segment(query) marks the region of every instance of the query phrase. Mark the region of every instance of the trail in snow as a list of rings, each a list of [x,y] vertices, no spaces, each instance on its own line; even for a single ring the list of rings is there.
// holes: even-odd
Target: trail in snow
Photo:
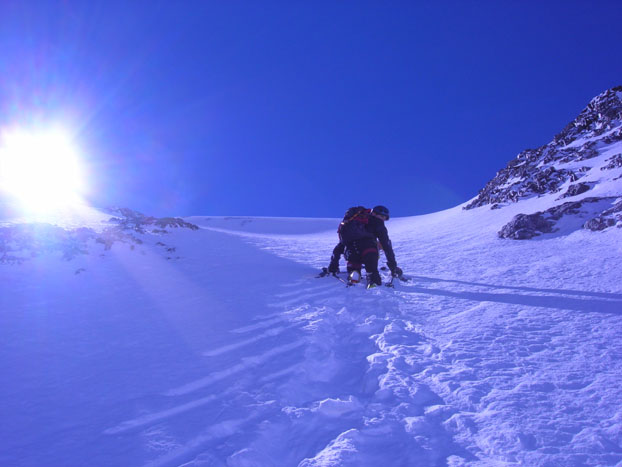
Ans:
[[[238,420],[242,410],[245,414],[242,431],[255,433],[239,452],[221,452],[221,458],[228,457],[231,465],[243,465],[247,462],[290,465],[299,463],[304,457],[308,457],[301,465],[319,465],[326,456],[339,457],[340,461],[369,465],[379,462],[400,463],[406,461],[436,463],[444,453],[461,450],[442,427],[427,424],[425,430],[420,427],[419,441],[413,440],[417,429],[412,421],[404,418],[423,416],[425,406],[440,399],[428,387],[411,379],[403,379],[399,371],[392,369],[393,354],[385,348],[391,339],[406,338],[417,345],[418,349],[411,349],[411,357],[419,352],[425,356],[429,346],[409,322],[400,323],[389,317],[397,312],[396,303],[390,292],[381,291],[371,294],[362,290],[348,297],[335,297],[337,283],[318,281],[312,286],[307,281],[293,281],[291,287],[307,286],[307,293],[316,290],[318,297],[294,308],[289,301],[272,303],[273,307],[284,306],[284,314],[291,323],[300,325],[288,328],[296,331],[280,339],[290,343],[277,345],[263,353],[256,355],[255,340],[243,339],[231,344],[240,362],[224,373],[215,373],[166,392],[171,397],[202,393],[210,384],[242,372],[241,380],[235,383],[235,389],[222,396],[218,404],[224,407],[219,419]],[[202,448],[214,455],[214,447],[208,449],[215,436],[211,435],[195,437],[162,458],[154,460],[154,465],[191,460]],[[348,453],[333,446],[339,436],[345,436],[355,451]],[[385,311],[381,317],[360,312],[371,305]],[[193,402],[165,411],[172,417]],[[202,353],[214,357],[222,354],[221,348]],[[118,429],[136,424],[142,420],[122,422]],[[263,332],[267,340],[280,332]],[[328,292],[332,297],[328,304],[322,294]],[[282,354],[287,351],[287,363],[284,369]],[[205,398],[201,396],[195,403],[202,404]],[[430,443],[437,446],[432,450],[426,447]],[[242,334],[239,329],[233,329],[231,333]],[[398,394],[394,390],[395,384],[400,386]],[[394,407],[390,412],[385,410],[387,405]],[[395,453],[391,459],[387,449]]]
[[[418,398],[420,414],[398,417],[407,431],[419,425],[425,433],[459,442],[454,452],[451,445],[433,448],[449,463],[469,463],[487,459],[502,462],[585,464],[613,464],[621,461],[620,410],[615,401],[621,395],[616,382],[620,376],[622,297],[618,288],[620,272],[615,266],[620,250],[609,251],[619,233],[614,231],[596,238],[583,230],[568,238],[549,239],[546,251],[540,242],[510,243],[475,235],[474,229],[465,228],[461,239],[472,248],[460,248],[421,232],[416,246],[397,241],[395,249],[419,259],[409,267],[449,277],[417,276],[412,283],[402,285],[392,297],[393,308],[379,307],[386,321],[382,331],[370,336],[379,351],[370,355],[369,371],[379,367],[379,395],[387,383],[393,393],[408,392],[421,385],[427,397]],[[281,255],[323,264],[314,251],[329,251],[324,239],[304,238],[256,242]],[[327,448],[338,463],[364,463],[371,458],[349,438],[342,451],[338,437]],[[462,226],[453,226],[452,244],[461,238],[456,233]],[[422,461],[436,463],[432,457]],[[361,305],[368,312],[375,309]]]
[[[9,381],[0,391],[11,426],[1,428],[0,462],[9,465],[61,464],[138,465],[303,465],[485,465],[507,463],[574,465],[612,465],[622,461],[622,412],[619,407],[622,357],[622,293],[619,269],[619,229],[597,235],[585,232],[533,242],[510,242],[495,238],[489,211],[454,211],[388,223],[399,263],[414,279],[393,289],[346,288],[331,277],[315,279],[315,273],[327,260],[337,235],[289,222],[253,226],[253,219],[213,220],[201,224],[201,231],[169,234],[165,244],[175,246],[179,259],[168,260],[156,237],[144,236],[144,244],[133,251],[122,244],[101,256],[91,255],[67,263],[45,255],[15,269],[0,270],[12,290],[2,295],[0,366]],[[506,208],[493,221],[500,225],[514,213]]]

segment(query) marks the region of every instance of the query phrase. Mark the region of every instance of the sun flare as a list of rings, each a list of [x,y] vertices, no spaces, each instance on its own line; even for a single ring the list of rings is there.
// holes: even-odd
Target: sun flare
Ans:
[[[71,207],[81,203],[81,194],[84,190],[84,177],[80,162],[79,153],[74,143],[67,133],[58,129],[31,131],[20,129],[4,130],[0,135],[0,190],[20,203],[25,210],[39,212]]]

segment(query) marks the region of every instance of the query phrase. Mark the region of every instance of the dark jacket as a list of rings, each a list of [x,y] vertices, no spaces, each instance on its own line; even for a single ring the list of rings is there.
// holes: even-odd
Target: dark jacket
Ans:
[[[385,253],[389,269],[393,271],[397,266],[395,255],[392,248],[392,244],[388,234],[388,232],[383,220],[370,214],[368,222],[366,225],[366,230],[372,234],[375,239],[379,241]],[[344,252],[348,245],[340,242],[334,249],[331,260],[331,264],[338,264],[340,257]]]

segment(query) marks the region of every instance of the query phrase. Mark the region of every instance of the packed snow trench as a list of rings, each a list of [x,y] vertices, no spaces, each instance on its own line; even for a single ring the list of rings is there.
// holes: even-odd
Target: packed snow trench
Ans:
[[[510,206],[501,210],[457,208],[425,216],[391,219],[387,224],[399,264],[411,280],[389,288],[346,287],[333,277],[315,278],[321,266],[326,266],[336,239],[336,219],[187,218],[200,229],[173,228],[167,233],[140,234],[141,244],[114,243],[109,250],[93,244],[88,253],[64,260],[58,252],[43,252],[18,264],[0,264],[0,369],[1,373],[0,466],[253,466],[622,465],[622,229],[543,236],[529,241],[502,240],[495,233],[523,207]]]

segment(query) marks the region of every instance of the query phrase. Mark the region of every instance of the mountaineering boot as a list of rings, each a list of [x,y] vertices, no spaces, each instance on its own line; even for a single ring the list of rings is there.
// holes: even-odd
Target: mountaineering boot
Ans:
[[[321,271],[316,277],[317,278],[321,278],[326,276],[330,273],[328,269],[329,268],[323,267]]]
[[[378,271],[374,271],[368,275],[368,280],[367,289],[382,285],[382,282],[381,277]]]
[[[351,283],[356,283],[360,282],[361,275],[360,270],[352,270],[349,275],[348,280]]]

